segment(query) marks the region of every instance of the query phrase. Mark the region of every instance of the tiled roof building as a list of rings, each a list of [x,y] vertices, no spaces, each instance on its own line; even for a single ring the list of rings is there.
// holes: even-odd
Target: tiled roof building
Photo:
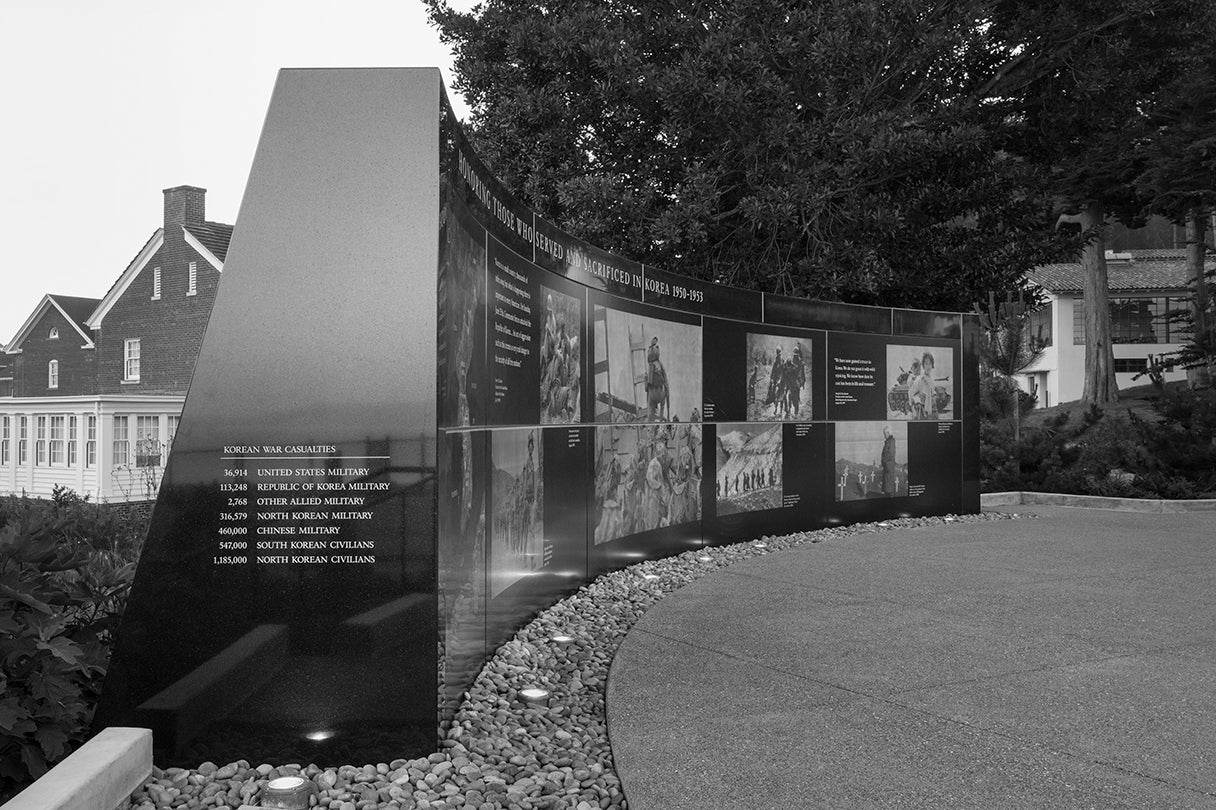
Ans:
[[[1156,219],[1145,228],[1134,231],[1116,227],[1109,242],[1117,249],[1107,251],[1107,265],[1112,347],[1117,383],[1122,388],[1148,382],[1141,374],[1148,369],[1151,358],[1169,354],[1184,345],[1190,337],[1184,324],[1175,315],[1189,308],[1191,299],[1185,247],[1177,228]],[[1083,296],[1084,272],[1081,263],[1044,264],[1031,272],[1027,278],[1044,292],[1048,304],[1031,318],[1031,340],[1044,347],[1043,355],[1020,375],[1023,387],[1037,395],[1040,408],[1079,399],[1083,390],[1084,374]],[[1216,267],[1216,254],[1209,231],[1206,268]],[[1186,372],[1175,371],[1166,376],[1167,382],[1184,378]]]

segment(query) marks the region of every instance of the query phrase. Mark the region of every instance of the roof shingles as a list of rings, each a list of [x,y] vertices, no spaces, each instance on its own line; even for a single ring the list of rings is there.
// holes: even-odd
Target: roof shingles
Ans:
[[[1130,251],[1131,259],[1107,259],[1108,289],[1112,292],[1124,292],[1186,289],[1188,281],[1185,250],[1157,250]],[[1084,269],[1080,263],[1041,265],[1028,274],[1031,281],[1054,293],[1079,292],[1084,288]],[[1209,255],[1205,263],[1208,268],[1216,266],[1216,257]]]

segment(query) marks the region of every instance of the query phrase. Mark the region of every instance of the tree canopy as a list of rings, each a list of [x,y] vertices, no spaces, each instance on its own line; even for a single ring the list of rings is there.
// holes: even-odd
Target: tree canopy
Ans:
[[[1001,0],[994,6],[990,36],[1011,57],[999,70],[991,86],[994,101],[1006,109],[1010,148],[1040,166],[1063,214],[1076,214],[1083,227],[1085,381],[1082,400],[1102,403],[1118,398],[1111,349],[1105,256],[1105,229],[1112,217],[1134,227],[1157,202],[1162,188],[1178,178],[1171,158],[1159,152],[1153,173],[1145,175],[1151,143],[1164,144],[1162,127],[1155,132],[1150,109],[1175,109],[1187,80],[1210,50],[1213,33],[1213,6],[1184,0],[1059,0],[1048,5],[1034,0]]]
[[[1025,45],[996,38],[990,4],[968,0],[828,0],[811,4],[774,0],[702,1],[487,0],[468,13],[455,12],[444,0],[427,0],[434,23],[455,52],[456,84],[471,106],[470,136],[489,167],[535,210],[580,237],[633,258],[693,276],[768,291],[850,302],[965,310],[989,290],[1014,288],[1028,269],[1075,252],[1080,242],[1043,226],[1052,220],[1051,178],[1033,158],[1013,151],[999,92],[1023,74],[1006,68]]]

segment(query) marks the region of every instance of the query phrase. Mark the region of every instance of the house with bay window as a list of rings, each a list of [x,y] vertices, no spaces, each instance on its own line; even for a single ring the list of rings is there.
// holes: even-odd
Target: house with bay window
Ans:
[[[1117,384],[1121,389],[1149,383],[1147,377],[1136,377],[1149,369],[1151,359],[1177,351],[1190,340],[1187,325],[1175,316],[1190,307],[1184,230],[1163,220],[1153,220],[1143,229],[1112,228],[1107,259],[1112,351]],[[1030,317],[1029,340],[1044,349],[1041,357],[1020,374],[1019,385],[1037,395],[1036,407],[1048,407],[1081,398],[1085,366],[1083,270],[1080,263],[1042,265],[1029,274],[1029,281],[1042,292],[1047,304]],[[1216,255],[1209,230],[1206,269],[1216,267]],[[1186,379],[1183,369],[1165,374],[1166,382]]]
[[[142,501],[154,498],[173,439],[196,358],[211,311],[233,226],[205,220],[205,189],[183,185],[164,191],[164,220],[101,299],[46,294],[0,354],[0,493],[48,497],[58,485],[103,502]]]

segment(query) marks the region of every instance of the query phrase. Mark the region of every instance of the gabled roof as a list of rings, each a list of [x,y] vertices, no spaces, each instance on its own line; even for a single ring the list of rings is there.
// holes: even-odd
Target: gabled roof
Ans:
[[[92,336],[87,325],[87,318],[96,308],[101,300],[72,296],[52,295],[48,294],[43,297],[39,304],[27,319],[13,340],[4,350],[8,353],[16,353],[20,351],[20,345],[30,333],[49,309],[54,308],[64,316],[75,329],[83,342],[83,348],[93,348]]]
[[[1186,252],[1182,249],[1153,249],[1124,252],[1107,258],[1108,288],[1111,292],[1157,291],[1186,290],[1189,277],[1186,265]],[[1080,262],[1043,265],[1036,268],[1027,275],[1030,280],[1052,293],[1081,292],[1084,286],[1084,270]],[[1209,254],[1204,265],[1209,268],[1216,266],[1216,257]]]
[[[100,328],[102,319],[109,310],[125,291],[163,244],[164,240],[164,228],[158,228],[148,240],[123,272],[107,292],[86,322],[90,329]]]
[[[202,223],[194,223],[183,226],[187,233],[192,236],[221,263],[226,260],[226,254],[232,235],[234,226],[222,223],[207,221]]]

